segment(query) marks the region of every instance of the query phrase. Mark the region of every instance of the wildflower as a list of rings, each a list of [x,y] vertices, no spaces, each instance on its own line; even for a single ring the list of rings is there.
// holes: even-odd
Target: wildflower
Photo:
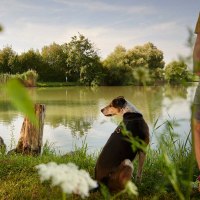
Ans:
[[[91,179],[89,173],[84,170],[79,170],[77,166],[75,164],[71,163],[65,164],[61,164],[59,165],[53,162],[49,162],[51,163],[37,165],[36,167],[38,170],[38,174],[39,172],[41,182],[45,181],[46,180],[51,180],[52,182],[52,186],[60,186],[63,192],[68,194],[72,194],[72,193],[80,195],[83,198],[89,196],[89,190],[97,187],[97,182]]]

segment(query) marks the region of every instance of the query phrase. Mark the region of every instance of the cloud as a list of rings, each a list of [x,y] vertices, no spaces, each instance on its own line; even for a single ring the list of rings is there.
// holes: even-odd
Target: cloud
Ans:
[[[74,1],[68,0],[54,0],[54,2],[60,3],[64,5],[75,7],[80,7],[91,11],[108,12],[114,12],[130,14],[136,14],[141,13],[146,14],[150,14],[155,12],[155,9],[151,6],[144,6],[132,5],[120,4],[116,4],[115,1],[108,3],[100,1],[90,0],[84,0],[86,1],[78,0],[72,0]]]
[[[42,50],[41,49],[44,45],[48,45],[54,42],[61,44],[69,42],[71,37],[78,34],[78,32],[86,36],[91,42],[95,44],[96,48],[100,49],[100,55],[104,58],[113,51],[116,46],[120,44],[128,49],[132,48],[137,45],[142,45],[149,41],[153,42],[156,46],[164,52],[167,63],[171,58],[175,58],[177,54],[185,54],[186,50],[184,47],[184,42],[180,38],[184,38],[183,28],[179,26],[179,23],[174,21],[167,21],[162,23],[158,23],[153,25],[149,24],[139,28],[137,27],[133,27],[126,29],[117,29],[111,26],[93,26],[91,27],[83,25],[82,26],[78,25],[70,25],[66,26],[65,24],[52,25],[43,23],[24,23],[23,21],[19,22],[15,25],[19,28],[13,27],[9,27],[0,37],[0,44],[12,44],[13,49],[19,53],[27,50],[31,48]],[[175,33],[176,34],[182,32],[178,39],[173,37]]]
[[[64,0],[55,0],[49,2],[53,2],[58,6],[54,7],[50,6],[52,12],[57,12],[60,10],[67,10],[71,6],[81,10],[86,9],[94,11],[125,13],[116,20],[107,21],[105,17],[105,23],[96,23],[94,19],[90,19],[90,23],[83,23],[79,20],[74,20],[68,16],[63,16],[64,21],[52,21],[56,18],[46,14],[45,18],[47,21],[41,19],[39,14],[34,16],[34,20],[30,17],[33,15],[25,15],[24,13],[18,17],[13,23],[7,23],[4,31],[0,36],[0,48],[7,44],[12,46],[15,51],[20,52],[26,51],[31,48],[42,50],[41,49],[44,45],[48,45],[54,42],[61,44],[69,42],[71,37],[78,34],[78,32],[84,35],[100,49],[100,55],[104,58],[113,51],[116,46],[120,44],[129,49],[137,45],[142,45],[148,41],[152,42],[160,49],[164,52],[165,58],[168,62],[171,58],[175,58],[177,54],[185,54],[186,50],[184,46],[184,39],[185,41],[187,31],[180,22],[176,20],[172,21],[162,19],[156,20],[147,20],[147,18],[138,22],[133,16],[137,16],[138,11],[151,14],[154,10],[153,7],[149,9],[144,6],[129,6],[125,4],[121,5],[112,2],[114,4],[97,1],[91,1],[87,0],[83,1],[77,0],[72,1]],[[8,0],[9,3],[12,2],[11,9],[13,20],[17,11],[18,15],[25,7],[30,9],[32,5],[22,0],[20,4],[18,0]],[[29,12],[41,12],[41,5],[34,4],[33,9]],[[3,0],[4,6],[0,8],[1,10],[10,8],[4,5],[8,6],[7,1]],[[132,15],[125,16],[127,12]]]

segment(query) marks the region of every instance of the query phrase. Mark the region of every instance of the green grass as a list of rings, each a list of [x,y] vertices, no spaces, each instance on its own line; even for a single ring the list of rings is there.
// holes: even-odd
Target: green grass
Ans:
[[[156,148],[148,148],[147,153],[147,158],[144,166],[142,183],[138,185],[139,197],[129,196],[128,194],[124,194],[115,199],[139,199],[143,200],[158,199],[164,200],[191,199],[200,199],[200,194],[197,190],[190,187],[190,182],[195,181],[198,171],[190,145],[190,136],[186,137],[186,141],[182,141],[174,132],[173,125],[171,122],[167,122],[166,127],[162,134],[159,135],[158,140],[158,144]],[[60,155],[56,155],[55,151],[51,145],[45,145],[43,153],[41,156],[37,157],[17,155],[10,155],[0,154],[0,199],[3,200],[25,200],[33,199],[36,200],[53,200],[62,199],[62,193],[60,187],[51,187],[51,183],[48,181],[41,183],[35,166],[42,163],[54,162],[58,163],[64,163],[73,162],[82,169],[84,169],[89,172],[92,178],[94,178],[94,168],[97,156],[96,154],[90,155],[87,154],[87,146],[84,141],[81,149],[75,149],[75,154],[69,154],[64,156]],[[98,199],[110,199],[110,195],[105,192],[103,196],[100,192],[93,192],[87,199],[95,200]],[[66,199],[82,199],[76,195],[71,195]],[[134,162],[135,168],[134,175],[135,177],[137,166],[137,162]],[[158,134],[156,132],[157,128],[155,128],[155,132],[152,134]]]
[[[35,86],[40,87],[57,87],[72,86],[77,86],[81,84],[74,82],[37,82],[37,85]]]

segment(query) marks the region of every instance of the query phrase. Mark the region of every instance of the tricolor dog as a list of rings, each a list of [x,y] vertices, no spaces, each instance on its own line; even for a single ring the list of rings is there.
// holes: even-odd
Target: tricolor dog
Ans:
[[[106,116],[123,115],[123,120],[120,124],[111,135],[107,142],[103,148],[98,158],[95,168],[95,177],[98,182],[104,184],[108,187],[110,191],[119,191],[123,189],[128,181],[131,180],[132,175],[133,171],[133,166],[132,162],[138,153],[139,161],[137,175],[137,181],[141,182],[141,178],[142,170],[143,166],[146,155],[142,148],[137,147],[133,148],[133,144],[130,141],[130,135],[133,140],[137,138],[144,143],[146,147],[149,142],[149,129],[142,115],[138,109],[135,106],[128,102],[125,98],[120,96],[112,100],[110,104],[100,111]],[[126,134],[127,131],[129,134],[129,138]]]

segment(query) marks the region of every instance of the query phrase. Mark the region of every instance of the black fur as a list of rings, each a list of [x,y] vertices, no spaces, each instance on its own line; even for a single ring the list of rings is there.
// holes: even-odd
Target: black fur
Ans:
[[[109,177],[112,172],[116,170],[120,163],[126,159],[133,161],[136,155],[141,149],[137,149],[134,151],[131,146],[131,144],[127,139],[129,138],[122,133],[123,127],[125,127],[127,131],[129,131],[133,137],[137,137],[141,140],[146,142],[148,145],[149,141],[149,129],[144,119],[143,118],[142,114],[138,113],[132,113],[128,112],[130,113],[125,113],[123,116],[123,122],[124,126],[122,125],[120,124],[111,135],[100,154],[95,167],[95,176],[96,180],[105,184],[106,184]],[[121,97],[114,100],[113,104],[116,104],[122,106],[125,100],[125,99]]]
[[[113,103],[111,103],[113,107],[118,108],[123,108],[125,106],[126,102],[126,101],[123,96],[120,96],[116,98],[111,102]]]

